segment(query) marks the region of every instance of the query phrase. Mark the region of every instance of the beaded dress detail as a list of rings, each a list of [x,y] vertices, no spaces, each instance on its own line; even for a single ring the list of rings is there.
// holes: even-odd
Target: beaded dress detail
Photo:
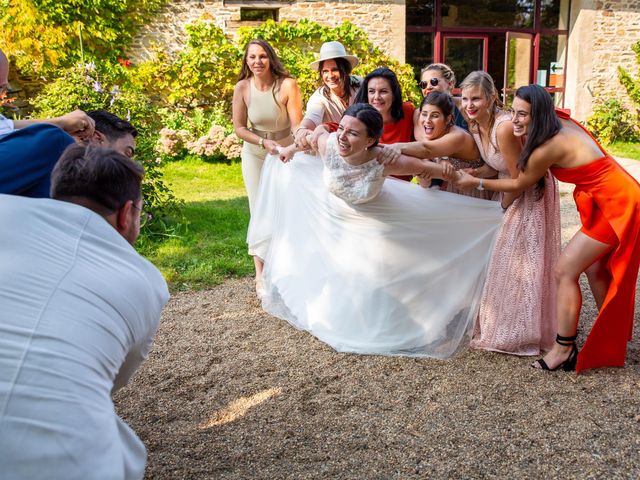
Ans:
[[[459,189],[451,182],[443,182],[440,188],[441,190],[453,193],[490,200],[494,199],[494,192],[487,190],[476,190],[478,189],[466,190]],[[453,166],[456,171],[469,168],[480,168],[484,163],[481,159],[471,162],[464,161],[450,156],[446,156],[444,157],[437,157],[432,160],[440,165],[444,161],[448,162]]]
[[[559,195],[557,182],[551,173],[545,174],[545,190],[539,201],[534,188],[525,192],[511,204],[505,213],[491,256],[472,343],[472,347],[520,355],[537,355],[550,349],[553,344],[556,327],[556,292],[553,269],[560,255],[560,228]],[[506,163],[497,146],[496,132],[499,125],[510,118],[507,114],[496,119],[487,152],[483,151],[481,139],[477,133],[472,133],[485,162],[499,172],[499,178],[510,178]]]
[[[353,204],[360,204],[370,201],[380,193],[385,180],[383,173],[384,167],[375,158],[361,165],[352,165],[347,162],[337,153],[337,138],[334,132],[327,141],[326,155],[324,161],[323,178],[325,185],[330,192],[347,202]]]

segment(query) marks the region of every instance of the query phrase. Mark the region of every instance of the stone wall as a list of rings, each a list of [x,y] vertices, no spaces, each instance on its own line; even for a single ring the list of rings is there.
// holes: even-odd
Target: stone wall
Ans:
[[[173,52],[178,51],[185,39],[184,25],[195,21],[203,16],[214,22],[226,32],[232,34],[242,25],[252,26],[256,22],[240,22],[240,7],[265,8],[278,8],[278,19],[295,22],[303,17],[334,28],[345,21],[350,21],[364,30],[375,44],[399,61],[404,61],[405,47],[405,27],[404,0],[383,0],[307,1],[288,1],[272,2],[258,1],[254,2],[197,0],[175,0],[168,3],[152,23],[144,27],[134,41],[130,50],[130,57],[136,61],[149,58],[151,46],[155,43],[164,46]]]
[[[617,67],[620,66],[634,74],[638,71],[635,55],[631,48],[634,43],[640,40],[640,2],[636,0],[572,0],[572,14],[568,57],[566,106],[572,110],[572,114],[578,119],[585,120],[592,112],[594,100],[599,97],[609,98],[613,97],[621,99],[630,106],[631,102],[618,80]]]

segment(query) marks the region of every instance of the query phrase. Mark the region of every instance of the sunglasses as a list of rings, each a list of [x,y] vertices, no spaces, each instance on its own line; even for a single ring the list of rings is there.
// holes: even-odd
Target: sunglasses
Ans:
[[[438,85],[439,83],[439,79],[434,77],[435,78],[431,78],[428,82],[426,81],[419,81],[418,85],[420,89],[426,89],[429,85],[429,84],[434,87]]]

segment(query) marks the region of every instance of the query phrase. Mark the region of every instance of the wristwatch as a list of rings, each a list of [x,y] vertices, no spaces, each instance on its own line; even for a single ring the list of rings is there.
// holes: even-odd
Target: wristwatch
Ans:
[[[481,191],[485,190],[483,184],[483,178],[478,179],[480,180],[479,184],[476,188],[476,190]]]
[[[262,149],[266,148],[264,146],[264,138],[261,137],[258,143],[258,144]]]

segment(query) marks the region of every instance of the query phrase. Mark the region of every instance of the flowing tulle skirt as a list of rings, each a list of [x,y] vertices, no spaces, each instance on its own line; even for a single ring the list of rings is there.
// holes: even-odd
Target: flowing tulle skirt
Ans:
[[[556,288],[553,270],[560,254],[560,219],[558,186],[552,174],[548,172],[545,177],[545,190],[542,198],[538,200],[533,189],[524,192],[506,211],[502,226],[498,234],[489,266],[472,347],[520,355],[536,355],[549,350],[553,344],[557,327],[556,316]]]
[[[503,215],[499,203],[427,189],[402,181],[387,179],[380,194],[373,201],[355,206],[347,203],[328,192],[322,181],[322,161],[317,157],[298,153],[290,164],[283,164],[273,157],[266,157],[256,209],[251,221],[248,238],[250,251],[265,259],[263,308],[268,312],[317,337],[339,351],[373,354],[424,356],[446,358],[468,344],[477,313],[486,269],[495,235]]]

